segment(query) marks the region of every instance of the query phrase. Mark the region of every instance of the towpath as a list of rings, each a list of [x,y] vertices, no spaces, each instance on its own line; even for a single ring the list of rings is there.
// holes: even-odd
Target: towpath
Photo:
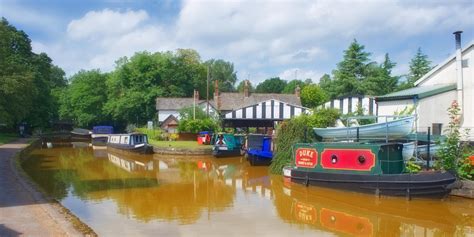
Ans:
[[[82,236],[82,234],[75,230],[66,218],[55,207],[29,184],[16,169],[15,164],[14,156],[28,145],[28,139],[20,139],[11,143],[0,146],[0,236]]]

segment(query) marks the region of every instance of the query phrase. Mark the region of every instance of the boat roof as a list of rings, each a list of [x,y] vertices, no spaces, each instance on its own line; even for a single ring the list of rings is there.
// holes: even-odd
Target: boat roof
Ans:
[[[413,99],[415,98],[420,99],[432,96],[456,89],[456,84],[440,84],[438,85],[422,86],[410,88],[408,89],[395,92],[386,95],[374,97],[377,102],[382,101],[388,101],[408,99]]]
[[[146,137],[146,134],[142,133],[125,133],[123,134],[109,134],[112,136],[125,136],[140,135],[145,135]]]

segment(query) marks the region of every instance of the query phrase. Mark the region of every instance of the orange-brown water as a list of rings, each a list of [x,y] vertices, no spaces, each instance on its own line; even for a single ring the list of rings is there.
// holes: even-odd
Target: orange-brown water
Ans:
[[[243,158],[179,157],[152,155],[128,155],[90,147],[86,148],[58,148],[34,150],[23,164],[26,171],[38,184],[102,236],[313,236],[317,235],[340,236],[474,236],[474,200],[451,197],[444,200],[416,199],[407,202],[404,198],[383,197],[312,187],[308,188],[287,182],[281,176],[269,175],[267,167],[252,167]]]

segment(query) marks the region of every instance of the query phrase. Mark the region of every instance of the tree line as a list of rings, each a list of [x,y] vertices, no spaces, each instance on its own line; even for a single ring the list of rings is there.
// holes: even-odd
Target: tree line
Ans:
[[[81,70],[67,79],[63,70],[52,63],[51,59],[44,53],[38,54],[32,52],[31,41],[26,33],[9,24],[3,17],[0,26],[0,125],[15,127],[20,123],[25,122],[34,127],[47,127],[53,121],[60,119],[73,121],[76,126],[85,127],[106,123],[118,126],[131,123],[142,124],[156,116],[155,101],[157,97],[192,97],[195,88],[204,99],[207,89],[207,77],[210,76],[209,93],[211,99],[214,92],[214,81],[219,81],[219,90],[223,92],[242,92],[244,87],[243,81],[236,85],[237,78],[233,63],[220,59],[202,60],[198,52],[192,49],[179,49],[175,51],[157,52],[138,52],[130,57],[122,57],[116,61],[114,70],[110,72],[102,72],[98,70]],[[429,58],[419,50],[410,63],[410,73],[405,76],[406,81],[400,81],[401,76],[392,76],[392,70],[396,66],[387,53],[383,62],[378,64],[370,59],[370,53],[364,51],[364,46],[354,40],[344,52],[343,58],[331,75],[325,74],[317,84],[310,79],[286,81],[278,77],[269,78],[255,86],[249,85],[251,92],[262,93],[294,93],[296,88],[300,86],[302,105],[313,108],[332,98],[347,95],[361,94],[366,95],[380,95],[407,88],[412,87],[414,82],[431,69]]]

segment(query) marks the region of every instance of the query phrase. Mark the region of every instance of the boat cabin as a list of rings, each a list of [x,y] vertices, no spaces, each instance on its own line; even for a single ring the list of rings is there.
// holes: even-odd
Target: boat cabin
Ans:
[[[132,145],[144,144],[148,144],[147,134],[142,134],[135,133],[131,134],[114,134],[109,136],[108,144],[112,144],[129,145],[134,146]]]

